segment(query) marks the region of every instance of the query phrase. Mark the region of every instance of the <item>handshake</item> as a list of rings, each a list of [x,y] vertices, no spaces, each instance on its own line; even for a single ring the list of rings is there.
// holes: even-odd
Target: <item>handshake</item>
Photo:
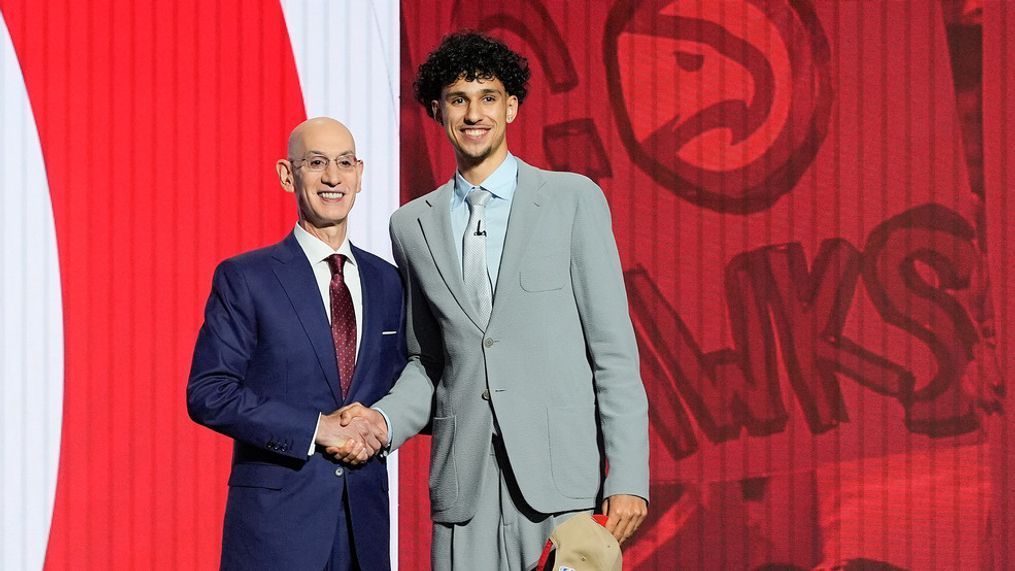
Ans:
[[[388,444],[388,434],[387,425],[382,415],[376,410],[366,407],[359,403],[352,403],[341,408],[330,414],[321,416],[315,443],[326,448],[326,452],[337,460],[352,465],[358,465],[365,462]]]

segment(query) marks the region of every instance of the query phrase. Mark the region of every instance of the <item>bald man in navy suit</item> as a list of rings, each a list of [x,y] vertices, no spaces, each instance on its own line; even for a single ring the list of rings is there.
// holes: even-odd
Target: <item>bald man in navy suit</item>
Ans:
[[[399,276],[394,266],[348,242],[348,217],[360,189],[364,163],[357,158],[353,136],[345,126],[330,118],[315,118],[298,125],[290,137],[287,157],[276,164],[282,187],[295,195],[300,221],[280,243],[225,260],[218,266],[195,350],[187,392],[188,411],[195,421],[234,439],[234,447],[224,527],[221,564],[223,569],[389,569],[389,516],[387,471],[381,455],[371,457],[382,445],[361,422],[342,427],[336,411],[347,402],[374,402],[388,392],[405,363],[403,294]],[[340,459],[328,455],[326,447],[333,447]]]

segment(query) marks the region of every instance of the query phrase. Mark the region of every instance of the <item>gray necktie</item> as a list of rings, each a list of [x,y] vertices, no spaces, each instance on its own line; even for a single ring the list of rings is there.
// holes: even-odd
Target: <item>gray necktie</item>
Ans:
[[[466,198],[470,211],[470,215],[463,239],[462,257],[463,267],[463,278],[467,294],[471,299],[479,315],[480,321],[484,327],[488,323],[492,307],[492,288],[487,267],[485,207],[493,195],[483,188],[477,188],[467,193]]]

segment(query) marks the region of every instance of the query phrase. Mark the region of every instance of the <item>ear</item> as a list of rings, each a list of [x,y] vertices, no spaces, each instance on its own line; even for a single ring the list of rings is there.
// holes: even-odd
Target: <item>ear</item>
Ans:
[[[359,158],[357,166],[356,187],[354,191],[356,193],[361,192],[362,188],[362,178],[365,162]]]
[[[512,95],[508,97],[507,102],[506,118],[508,123],[513,122],[516,117],[519,108],[519,104],[517,96]]]
[[[284,190],[288,192],[294,192],[295,190],[294,173],[290,161],[283,159],[279,159],[276,164],[276,170],[278,174],[280,183]]]
[[[432,115],[435,121],[442,125],[444,124],[439,101],[435,100],[431,100],[431,109]]]

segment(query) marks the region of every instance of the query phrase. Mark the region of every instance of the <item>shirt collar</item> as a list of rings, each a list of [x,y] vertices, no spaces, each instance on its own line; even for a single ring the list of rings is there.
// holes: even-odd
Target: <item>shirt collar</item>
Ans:
[[[461,173],[456,170],[454,193],[452,200],[452,208],[457,207],[463,203],[468,192],[473,189],[480,186],[492,193],[493,197],[510,201],[517,186],[518,163],[516,158],[509,152],[504,161],[483,181],[478,185],[474,185],[465,180]]]
[[[298,223],[296,223],[294,231],[294,235],[298,243],[310,262],[312,264],[324,261],[330,256],[336,253],[344,254],[349,262],[356,267],[356,260],[352,253],[350,241],[346,238],[337,250],[333,250],[330,246],[315,236],[311,234]]]

